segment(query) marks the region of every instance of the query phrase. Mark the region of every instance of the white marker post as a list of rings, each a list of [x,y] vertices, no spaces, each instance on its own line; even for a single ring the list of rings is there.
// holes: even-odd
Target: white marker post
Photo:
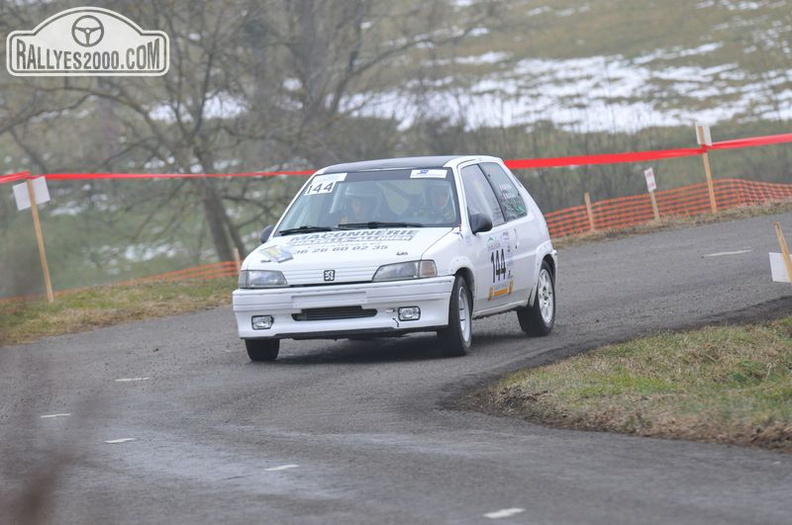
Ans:
[[[47,298],[49,303],[54,303],[54,296],[47,261],[45,248],[38,210],[38,205],[51,200],[46,183],[46,179],[42,177],[34,179],[27,178],[25,183],[14,186],[13,189],[18,210],[21,211],[29,207],[31,208],[41,265],[44,277]]]
[[[717,214],[717,207],[712,177],[710,164],[707,151],[702,154],[703,159],[708,190],[712,214]],[[709,126],[697,123],[696,126],[698,145],[712,146],[712,140]]]
[[[783,282],[792,283],[792,258],[790,254],[789,248],[779,222],[774,222],[774,225],[782,253],[770,253],[771,271],[773,281],[778,282]]]
[[[657,187],[654,173],[653,168],[649,168],[644,170],[644,174],[646,181],[654,215],[656,221],[659,221],[660,219],[659,209],[656,200],[654,192]]]

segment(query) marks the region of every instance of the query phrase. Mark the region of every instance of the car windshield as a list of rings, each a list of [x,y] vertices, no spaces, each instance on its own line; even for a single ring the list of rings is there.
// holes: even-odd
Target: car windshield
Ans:
[[[331,173],[314,176],[287,212],[279,226],[278,235],[331,229],[359,229],[401,227],[447,227],[459,225],[459,209],[456,189],[449,169],[444,168],[428,169],[400,169],[345,173]]]

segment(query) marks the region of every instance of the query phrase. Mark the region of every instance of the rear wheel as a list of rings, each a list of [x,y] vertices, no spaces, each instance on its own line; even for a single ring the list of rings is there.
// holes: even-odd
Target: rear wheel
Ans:
[[[453,286],[449,307],[449,326],[437,332],[441,342],[441,351],[443,355],[453,357],[465,355],[470,349],[472,337],[472,303],[470,291],[467,282],[463,276],[457,276]]]
[[[518,320],[523,331],[530,336],[547,336],[552,330],[554,325],[555,315],[555,301],[554,278],[550,267],[547,261],[543,261],[538,278],[536,295],[533,305],[519,308],[517,310]]]
[[[280,341],[277,339],[246,339],[245,343],[248,355],[251,360],[257,362],[270,361],[274,361],[277,357],[279,353],[279,345]]]

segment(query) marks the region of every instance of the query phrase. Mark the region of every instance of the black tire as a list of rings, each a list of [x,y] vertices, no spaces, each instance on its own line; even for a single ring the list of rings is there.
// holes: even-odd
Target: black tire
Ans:
[[[255,362],[267,362],[274,361],[277,357],[279,353],[279,346],[280,340],[276,339],[246,339],[245,344],[249,358]]]
[[[553,329],[556,312],[554,278],[553,273],[547,261],[543,261],[538,277],[536,295],[533,305],[517,308],[517,314],[521,329],[527,334],[534,337],[549,335]]]
[[[449,304],[449,326],[437,332],[441,343],[441,354],[447,357],[457,357],[466,355],[471,346],[472,336],[472,303],[471,294],[466,279],[461,276],[457,276],[454,283]]]

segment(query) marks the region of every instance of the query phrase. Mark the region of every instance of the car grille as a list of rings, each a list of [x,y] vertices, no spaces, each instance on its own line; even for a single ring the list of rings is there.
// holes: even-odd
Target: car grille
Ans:
[[[296,321],[312,321],[331,320],[350,319],[372,317],[376,316],[377,312],[376,309],[364,309],[360,306],[351,306],[347,307],[317,308],[303,310],[298,314],[292,314],[292,318]]]

